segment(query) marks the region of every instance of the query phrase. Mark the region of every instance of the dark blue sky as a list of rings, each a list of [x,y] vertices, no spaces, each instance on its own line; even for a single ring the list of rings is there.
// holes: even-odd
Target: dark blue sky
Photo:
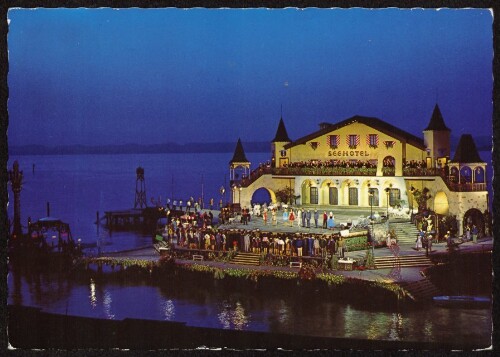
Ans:
[[[136,9],[122,10],[100,9],[16,9],[9,11],[9,123],[8,136],[10,145],[34,144],[90,144],[236,141],[239,136],[244,141],[270,141],[274,136],[283,104],[283,117],[291,138],[296,139],[317,129],[320,122],[335,122],[357,114],[378,117],[419,136],[427,124],[437,98],[446,123],[455,137],[467,131],[476,135],[491,135],[492,111],[492,14],[487,10],[385,10],[339,9],[274,10]]]

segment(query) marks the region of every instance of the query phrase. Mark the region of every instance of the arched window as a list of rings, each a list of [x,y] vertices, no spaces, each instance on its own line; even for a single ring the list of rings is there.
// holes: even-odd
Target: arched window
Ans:
[[[474,178],[476,183],[484,183],[485,181],[484,169],[482,167],[478,167],[475,169]]]
[[[358,189],[355,187],[350,187],[349,190],[349,205],[358,205]]]
[[[318,204],[318,188],[316,187],[310,187],[310,204]]]
[[[459,176],[458,168],[454,167],[453,166],[450,170],[450,178],[452,182],[458,182],[458,174]]]
[[[329,187],[329,204],[332,205],[338,205],[338,191],[337,187]]]
[[[396,188],[391,188],[389,192],[389,205],[391,206],[395,206],[400,203],[400,199],[401,195],[400,190]]]
[[[369,196],[369,200],[368,202],[370,206],[374,207],[378,207],[379,205],[379,190],[376,188],[370,188],[369,191],[371,193]]]
[[[465,166],[460,169],[460,182],[463,183],[471,183],[472,181],[472,171],[470,167],[466,166]]]
[[[383,166],[382,171],[384,176],[394,176],[395,174],[395,158],[391,156],[386,156],[383,160]]]

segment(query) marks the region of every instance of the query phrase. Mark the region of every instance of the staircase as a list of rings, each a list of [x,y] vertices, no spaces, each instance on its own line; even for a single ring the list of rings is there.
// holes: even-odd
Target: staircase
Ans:
[[[251,265],[256,266],[260,265],[260,254],[256,253],[251,253],[239,252],[231,259],[230,263],[234,264],[245,265]]]
[[[389,222],[389,230],[394,229],[395,233],[396,233],[397,239],[399,245],[404,244],[415,244],[416,239],[419,232],[415,225],[407,220],[403,222]]]
[[[403,288],[410,293],[412,299],[419,302],[433,299],[431,297],[442,295],[442,294],[439,290],[429,279],[426,278],[421,280],[412,282],[408,282],[400,284],[402,288]]]
[[[400,255],[399,258],[399,264],[401,268],[406,267],[415,267],[424,266],[422,267],[433,265],[432,261],[424,255]],[[394,267],[396,263],[398,258],[394,256],[383,256],[381,257],[375,257],[374,263],[377,269],[392,268]]]

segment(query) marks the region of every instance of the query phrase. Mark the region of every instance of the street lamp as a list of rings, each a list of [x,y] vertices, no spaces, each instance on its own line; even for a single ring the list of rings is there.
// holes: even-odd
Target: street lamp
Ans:
[[[388,212],[389,202],[389,196],[390,188],[386,187],[388,188],[385,188],[385,191],[387,195],[387,205],[386,216],[388,220],[389,218]]]
[[[373,219],[373,195],[374,197],[373,189],[370,188],[368,191],[370,207],[370,219]]]
[[[224,197],[225,190],[224,186],[222,186],[220,187],[221,201],[222,201]]]

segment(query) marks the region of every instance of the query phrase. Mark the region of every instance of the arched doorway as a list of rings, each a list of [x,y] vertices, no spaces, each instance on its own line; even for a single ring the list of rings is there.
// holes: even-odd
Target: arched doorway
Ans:
[[[383,160],[383,164],[382,171],[384,176],[394,176],[395,174],[395,158],[391,156],[386,156]]]
[[[440,191],[436,193],[434,200],[434,210],[437,214],[442,215],[447,215],[449,210],[449,206],[448,199],[445,193],[441,191]]]
[[[325,205],[338,205],[339,203],[339,192],[338,188],[335,184],[332,179],[327,179],[321,184],[320,193],[320,204]]]
[[[308,179],[303,182],[301,188],[301,202],[303,205],[306,204],[318,204],[319,202],[319,195],[318,188],[316,184],[313,180]]]
[[[485,224],[484,217],[480,210],[473,208],[467,211],[464,215],[463,224],[463,231],[465,232],[467,228],[468,227],[472,229],[472,226],[475,225],[483,235],[485,231]]]
[[[273,200],[272,196],[273,198],[272,191],[266,188],[262,187],[256,190],[253,192],[251,200],[252,205],[254,204],[258,204],[263,205],[264,203],[269,204],[276,201],[276,199]]]

